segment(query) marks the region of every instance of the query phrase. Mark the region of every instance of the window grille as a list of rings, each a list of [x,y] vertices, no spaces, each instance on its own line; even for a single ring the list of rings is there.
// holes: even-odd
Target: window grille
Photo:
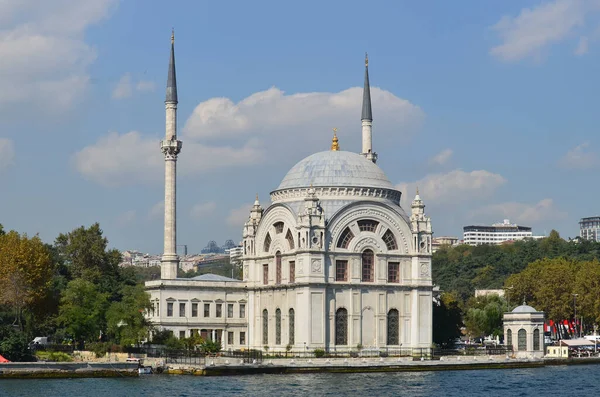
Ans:
[[[263,338],[262,336],[263,345],[268,345],[268,313],[267,309],[264,309],[263,312]]]
[[[376,229],[379,224],[379,222],[372,220],[366,219],[368,220],[361,220],[357,221],[357,223],[361,232],[375,232]]]
[[[373,251],[369,250],[365,250],[362,255],[362,282],[373,282],[374,276],[374,255]]]
[[[289,282],[291,283],[295,283],[295,261],[290,261],[289,264]]]
[[[388,311],[387,320],[387,345],[399,345],[399,313],[397,309],[392,309]]]
[[[282,276],[282,263],[281,252],[278,251],[276,254],[275,259],[276,257],[276,284],[281,284]]]
[[[275,344],[280,346],[281,342],[281,311],[280,309],[276,309],[276,316],[275,320],[276,332],[276,339]]]
[[[388,229],[384,234],[382,238],[388,250],[397,250],[398,248],[396,240],[394,235],[391,230]]]
[[[399,262],[388,262],[388,283],[399,283],[400,281],[400,277],[399,272],[400,266]]]
[[[342,248],[347,249],[351,241],[354,237],[354,235],[348,226],[342,233],[338,241],[337,246],[338,248]]]
[[[348,320],[347,315],[347,309],[341,308],[336,311],[335,322],[335,345],[347,345]]]
[[[295,342],[295,312],[293,308],[289,309],[289,344],[294,346]]]
[[[535,329],[533,332],[533,350],[535,351],[539,351],[540,349],[540,333],[539,329]]]
[[[337,260],[336,263],[336,281],[348,281],[348,261],[344,260]]]
[[[527,333],[525,329],[520,329],[518,332],[518,350],[521,351],[526,351],[527,349],[527,343],[526,338],[527,340]]]

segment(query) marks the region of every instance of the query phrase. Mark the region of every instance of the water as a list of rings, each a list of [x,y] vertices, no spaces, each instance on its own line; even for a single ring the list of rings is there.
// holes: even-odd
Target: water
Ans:
[[[214,377],[152,375],[134,378],[85,379],[19,380],[0,380],[0,396],[45,396],[92,396],[159,396],[163,397],[178,396],[230,396],[234,395],[265,396],[394,396],[402,395],[416,396],[534,396],[547,395],[564,396],[597,395],[600,365],[564,366],[527,369],[394,373],[271,375]]]

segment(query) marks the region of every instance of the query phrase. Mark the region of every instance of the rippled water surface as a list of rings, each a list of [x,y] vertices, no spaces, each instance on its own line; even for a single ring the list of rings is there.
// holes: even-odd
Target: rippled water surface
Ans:
[[[525,369],[396,373],[276,375],[241,376],[229,377],[210,377],[151,375],[137,378],[84,379],[26,380],[0,380],[0,396],[177,396],[226,396],[237,395],[260,396],[402,396],[539,396],[546,395],[563,396],[598,395],[600,372],[600,365],[580,366],[566,366]]]

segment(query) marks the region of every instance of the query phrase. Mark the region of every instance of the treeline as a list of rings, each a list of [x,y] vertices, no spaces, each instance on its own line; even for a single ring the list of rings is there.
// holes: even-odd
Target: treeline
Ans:
[[[32,237],[13,231],[6,232],[0,225],[0,318],[0,353],[10,360],[17,361],[27,359],[31,352],[28,345],[35,336],[52,336],[55,343],[72,343],[81,348],[87,343],[108,341],[119,344],[137,344],[147,336],[149,325],[144,316],[144,311],[150,308],[149,299],[133,268],[119,268],[121,257],[119,250],[108,248],[108,241],[97,223],[87,228],[82,226],[68,233],[59,235],[52,244],[46,244],[37,236]]]
[[[522,272],[531,263],[543,259],[564,258],[575,261],[588,261],[600,259],[600,243],[577,239],[567,241],[561,238],[557,231],[553,230],[547,238],[537,240],[529,239],[503,245],[494,245],[443,247],[433,255],[432,264],[432,274],[434,283],[443,291],[457,293],[463,301],[474,295],[475,289],[499,289],[504,287],[506,279],[510,276]]]
[[[502,314],[525,302],[538,310],[546,312],[546,317],[555,321],[573,319],[576,308],[579,320],[583,319],[584,332],[589,332],[600,320],[600,243],[581,239],[563,240],[555,230],[547,238],[536,240],[529,239],[503,245],[495,245],[443,247],[433,255],[432,264],[433,281],[442,291],[438,304],[434,308],[434,342],[447,347],[462,333],[458,331],[463,326],[469,336],[476,337],[491,335],[502,335]],[[488,297],[474,297],[475,289],[504,289],[506,298]]]

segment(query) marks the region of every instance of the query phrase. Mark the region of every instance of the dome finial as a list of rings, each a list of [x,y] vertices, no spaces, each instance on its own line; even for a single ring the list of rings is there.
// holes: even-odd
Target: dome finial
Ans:
[[[419,189],[417,185],[416,188],[416,195],[419,196]]]
[[[337,133],[337,128],[333,128],[334,136],[333,134],[331,149],[333,151],[339,151],[339,145],[337,136],[336,131]]]
[[[365,52],[365,66],[368,67],[368,54],[369,53]]]

